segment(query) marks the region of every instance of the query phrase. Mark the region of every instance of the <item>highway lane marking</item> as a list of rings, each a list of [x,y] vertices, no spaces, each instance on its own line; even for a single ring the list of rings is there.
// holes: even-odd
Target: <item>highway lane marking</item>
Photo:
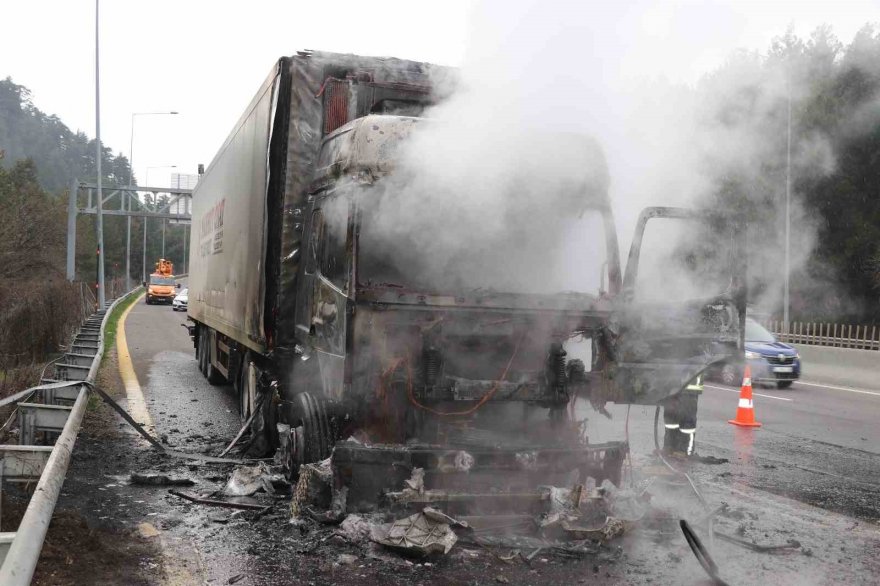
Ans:
[[[880,392],[863,390],[846,387],[843,387],[825,384],[815,383],[806,382],[798,379],[797,384],[799,385],[803,384],[804,385],[830,389],[847,391],[856,393],[876,396],[880,396]]]
[[[146,405],[143,393],[134,369],[127,343],[125,332],[125,322],[129,312],[136,306],[142,295],[126,309],[120,317],[117,329],[116,343],[117,349],[119,372],[125,388],[129,407],[129,414],[145,428],[151,432],[156,430]]]
[[[794,400],[790,398],[785,398],[767,395],[759,393],[753,392],[753,396],[757,396],[766,398],[773,399],[790,402],[794,402]],[[704,387],[709,388],[726,391],[729,392],[740,393],[740,390],[732,389],[725,388],[712,385],[704,384]]]

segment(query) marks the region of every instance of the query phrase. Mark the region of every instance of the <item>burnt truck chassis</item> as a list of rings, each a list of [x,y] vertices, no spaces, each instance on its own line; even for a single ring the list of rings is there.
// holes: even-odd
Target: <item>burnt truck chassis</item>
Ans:
[[[416,294],[425,305],[400,304],[407,294],[370,291],[361,294],[353,329],[360,342],[360,352],[350,357],[351,377],[345,392],[334,401],[299,394],[289,406],[285,419],[296,423],[283,443],[291,473],[306,462],[330,455],[335,491],[347,490],[347,511],[372,512],[403,486],[417,468],[422,471],[425,494],[406,501],[409,508],[430,503],[456,513],[521,510],[524,502],[540,505],[542,498],[534,491],[538,485],[584,483],[590,478],[620,483],[621,465],[629,447],[624,441],[589,446],[580,424],[569,416],[575,396],[589,397],[590,380],[580,360],[568,360],[560,342],[574,330],[586,335],[601,318],[595,312],[587,318],[574,311],[547,314],[490,307],[493,299],[482,299],[482,307],[436,307],[423,295]],[[505,364],[503,372],[467,378],[453,374],[474,368],[449,348],[465,347],[476,361]],[[346,440],[323,444],[330,450],[317,454],[306,445],[315,445],[314,430],[324,428],[340,438],[365,437],[367,441]],[[572,319],[579,325],[553,331]],[[379,345],[387,359],[381,360],[373,350]],[[307,416],[302,407],[307,401],[314,413]],[[452,322],[440,332],[444,320]]]
[[[568,306],[535,310],[510,309],[512,301],[503,294],[487,294],[479,298],[432,299],[430,295],[393,288],[359,287],[356,302],[348,300],[343,313],[318,302],[322,318],[313,334],[328,341],[342,329],[350,333],[345,342],[345,385],[336,396],[324,385],[325,397],[304,393],[280,399],[279,412],[289,425],[279,426],[281,449],[292,478],[301,465],[330,457],[334,492],[347,491],[346,508],[349,512],[369,512],[383,506],[411,511],[426,506],[440,507],[450,514],[521,512],[546,507],[546,495],[537,486],[570,486],[607,480],[620,485],[622,464],[630,446],[622,441],[591,445],[580,423],[572,418],[574,401],[585,399],[601,412],[606,402],[656,404],[673,395],[713,365],[741,351],[745,302],[743,258],[737,245],[730,247],[732,273],[728,290],[710,299],[685,303],[645,305],[635,302],[632,295],[642,230],[652,217],[718,222],[714,216],[677,208],[649,208],[643,212],[630,256],[630,268],[616,298],[595,299],[586,312],[578,299]],[[503,372],[470,377],[454,376],[461,365],[442,350],[457,345],[493,364],[507,364]],[[577,334],[593,341],[593,359],[589,370],[578,360],[567,360],[562,341]],[[404,488],[416,469],[425,475],[418,495]],[[319,360],[299,347],[295,369]],[[739,224],[730,223],[732,243],[739,243],[743,234]],[[320,372],[313,372],[312,386],[320,388]],[[303,388],[299,376],[287,388]],[[342,314],[351,326],[336,322]]]
[[[560,343],[528,348],[524,334],[533,328],[521,317],[515,321],[522,331],[502,353],[530,355],[537,359],[510,381],[512,357],[500,378],[470,379],[446,374],[446,360],[435,358],[443,346],[439,335],[406,337],[395,333],[396,348],[386,349],[394,358],[378,361],[366,344],[361,353],[351,357],[353,374],[347,390],[335,400],[299,392],[289,400],[279,398],[279,412],[288,424],[279,426],[281,449],[289,475],[293,478],[301,465],[331,456],[334,491],[347,490],[347,511],[370,512],[386,504],[404,505],[399,497],[391,504],[388,497],[401,489],[416,469],[422,469],[425,495],[405,500],[405,509],[430,503],[456,513],[519,510],[529,501],[531,509],[542,502],[537,485],[583,483],[591,476],[598,484],[607,479],[618,485],[628,446],[624,441],[589,446],[579,424],[568,416],[574,397],[589,397],[590,378],[579,360],[568,361]],[[397,316],[398,311],[379,310],[380,316],[366,316],[375,311],[373,300],[357,311],[369,322],[373,337],[383,337],[382,317]],[[452,314],[470,313],[478,329],[481,324],[477,316],[508,324],[514,321],[510,316],[484,308],[469,311],[454,307]],[[421,307],[409,312],[409,319],[433,329],[443,311]],[[503,346],[510,338],[489,335],[489,342]],[[418,350],[406,353],[406,345]],[[311,356],[297,366],[317,358]]]
[[[414,512],[426,506],[440,508],[450,515],[466,515],[478,511],[483,515],[513,511],[522,514],[539,513],[546,507],[544,495],[537,487],[548,485],[582,484],[591,476],[598,484],[607,479],[618,486],[627,447],[626,442],[613,442],[576,448],[525,448],[489,447],[456,450],[449,446],[412,445],[368,446],[352,441],[344,441],[336,444],[331,460],[333,492],[347,491],[346,504],[348,511],[373,512],[379,507]],[[417,468],[424,471],[424,490],[401,490]],[[577,471],[577,478],[572,478],[571,471]]]

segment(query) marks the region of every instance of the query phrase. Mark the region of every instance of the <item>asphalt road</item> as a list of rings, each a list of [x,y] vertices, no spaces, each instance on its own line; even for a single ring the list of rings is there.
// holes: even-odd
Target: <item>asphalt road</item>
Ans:
[[[801,438],[880,454],[880,426],[876,425],[880,417],[880,386],[876,389],[851,389],[847,387],[799,381],[788,389],[764,388],[757,387],[753,390],[757,418],[763,425],[762,430],[795,438]],[[707,422],[716,423],[733,417],[736,409],[736,402],[740,389],[728,387],[717,383],[708,383],[700,403],[700,418]]]
[[[194,355],[194,347],[186,328],[181,326],[187,322],[186,312],[174,311],[167,305],[146,305],[142,299],[135,305],[126,318],[125,330],[132,363],[157,434],[165,437],[173,447],[195,451],[217,442],[228,441],[237,433],[239,424],[236,401],[229,386],[211,387],[198,370]]]
[[[728,459],[730,464],[712,467],[705,475],[726,475],[741,483],[862,519],[874,521],[880,520],[880,415],[880,389],[857,389],[800,382],[787,389],[754,387],[753,392],[756,419],[763,425],[759,428],[741,428],[727,423],[736,413],[739,389],[711,382],[706,384],[699,403],[696,449],[699,455]],[[627,406],[610,405],[609,410],[613,418],[608,420],[589,409],[581,409],[580,413],[588,418],[592,442],[622,438],[628,426],[632,452],[637,455],[648,455],[654,450],[653,421],[655,407],[632,406],[626,425]],[[662,443],[662,420],[658,435]]]
[[[676,462],[696,481],[712,507],[730,505],[718,519],[722,530],[762,543],[780,543],[793,538],[804,544],[798,555],[763,557],[736,546],[715,544],[715,558],[731,583],[807,583],[870,583],[877,572],[877,521],[880,517],[880,429],[873,425],[880,402],[880,391],[854,392],[799,383],[787,390],[755,388],[754,403],[761,429],[741,429],[726,423],[736,412],[738,390],[711,383],[700,400],[697,449],[700,454],[728,460],[724,463]],[[495,582],[497,575],[510,575],[510,583],[702,583],[703,574],[677,532],[668,533],[657,543],[649,527],[632,533],[620,544],[625,556],[615,564],[589,559],[575,562],[543,561],[531,566],[499,563],[489,553],[457,546],[450,557],[435,561],[434,566],[376,561],[364,548],[330,542],[331,531],[291,525],[283,505],[259,521],[185,502],[159,488],[131,493],[141,515],[161,531],[166,571],[169,564],[187,565],[187,559],[197,560],[198,574],[209,583],[225,583],[243,576],[241,584],[287,583],[394,584],[431,583],[458,584]],[[125,328],[132,364],[157,434],[180,451],[217,454],[238,429],[236,403],[229,386],[212,387],[198,371],[190,338],[182,326],[187,316],[166,306],[147,306],[141,300],[127,316]],[[588,418],[588,432],[593,443],[629,437],[634,464],[633,481],[648,482],[656,505],[677,508],[679,515],[695,518],[703,511],[687,483],[678,482],[652,457],[654,407],[609,405],[610,420],[584,406],[578,415]],[[232,468],[178,463],[162,470],[197,480],[193,492],[208,494],[222,487]],[[341,551],[356,555],[358,571],[342,570],[335,561]],[[844,550],[838,536],[848,534]],[[122,485],[113,490],[135,491]]]

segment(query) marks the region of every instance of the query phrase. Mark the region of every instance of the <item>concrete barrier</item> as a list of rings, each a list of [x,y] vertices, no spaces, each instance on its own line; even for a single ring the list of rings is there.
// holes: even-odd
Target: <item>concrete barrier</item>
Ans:
[[[880,390],[880,351],[875,351],[798,344],[794,346],[801,355],[802,363],[801,379],[807,382],[816,382],[842,386],[849,386],[858,388]]]

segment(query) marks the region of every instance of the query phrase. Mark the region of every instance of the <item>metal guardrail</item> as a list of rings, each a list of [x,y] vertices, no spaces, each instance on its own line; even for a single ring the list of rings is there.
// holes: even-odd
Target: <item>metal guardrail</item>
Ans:
[[[880,350],[880,330],[877,326],[807,322],[789,322],[788,332],[784,330],[785,323],[778,320],[769,320],[762,323],[779,341],[789,343],[871,350]]]
[[[61,360],[54,362],[55,372],[53,378],[43,378],[42,384],[0,401],[0,406],[17,403],[20,445],[0,445],[0,493],[4,482],[37,483],[17,531],[0,533],[0,585],[11,586],[30,584],[67,470],[88,401],[88,386],[94,383],[103,356],[104,330],[108,317],[116,305],[141,289],[137,288],[116,300],[105,309],[97,312],[87,319],[74,339],[69,351]],[[42,438],[43,444],[34,443]]]

